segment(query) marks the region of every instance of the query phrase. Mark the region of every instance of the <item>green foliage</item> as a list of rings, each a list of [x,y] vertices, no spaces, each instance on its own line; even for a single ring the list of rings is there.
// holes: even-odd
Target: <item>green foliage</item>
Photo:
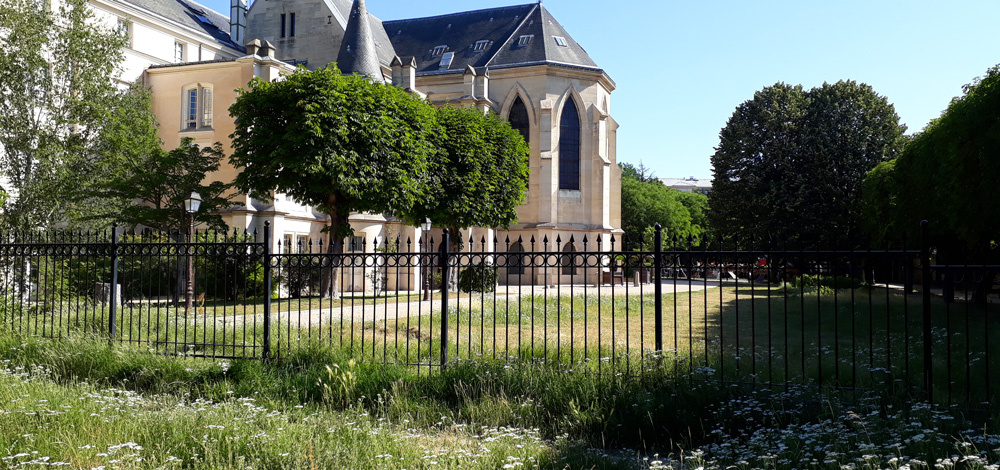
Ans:
[[[0,56],[0,174],[7,182],[11,197],[2,206],[5,226],[23,229],[47,228],[58,222],[73,218],[76,212],[72,197],[86,178],[92,176],[88,168],[98,154],[113,144],[105,140],[104,129],[116,111],[118,90],[110,78],[117,74],[125,39],[114,31],[98,25],[86,0],[69,0],[51,3],[34,0],[11,0],[0,3],[0,42],[5,50]]]
[[[930,221],[931,238],[942,253],[955,254],[970,253],[987,254],[989,245],[998,240],[997,235],[1000,231],[1000,197],[994,188],[1000,178],[1000,65],[987,70],[985,76],[965,86],[963,96],[953,99],[940,118],[933,121],[919,134],[915,136],[892,166],[886,166],[870,173],[866,181],[868,218],[876,218],[893,229],[889,234],[876,231],[872,234],[896,238],[906,235],[911,241],[919,238],[919,220]]]
[[[622,192],[622,223],[625,234],[634,239],[638,238],[650,227],[661,224],[665,240],[675,236],[683,238],[690,236],[697,237],[704,231],[704,227],[694,222],[692,215],[693,211],[704,223],[703,211],[708,199],[701,195],[690,195],[666,186],[656,179],[642,181],[630,176],[630,172],[624,169],[621,186]]]
[[[901,125],[892,105],[868,86],[851,81],[839,81],[806,91],[801,87],[779,83],[756,92],[754,98],[740,105],[720,133],[720,144],[712,158],[714,176],[709,215],[712,227],[724,235],[768,237],[801,243],[805,246],[855,246],[861,241],[861,186],[866,173],[880,163],[895,158],[902,146],[905,126]]]
[[[498,284],[498,271],[497,267],[490,264],[483,260],[460,271],[458,277],[458,283],[459,289],[463,292],[493,292]]]
[[[472,226],[507,227],[516,221],[518,207],[524,200],[528,179],[529,167],[528,163],[529,149],[522,136],[499,116],[474,108],[443,106],[436,109],[437,122],[441,129],[437,136],[436,144],[439,150],[434,154],[425,177],[426,193],[412,208],[404,213],[409,222],[417,225],[427,217],[437,226],[459,229]]]
[[[98,201],[104,208],[94,210],[94,219],[115,220],[132,226],[141,225],[158,230],[186,232],[191,222],[191,215],[185,211],[185,200],[195,190],[203,198],[199,211],[194,214],[196,223],[217,229],[226,229],[219,211],[229,208],[232,200],[231,185],[220,181],[207,181],[206,177],[218,170],[224,154],[220,142],[208,148],[196,145],[191,138],[183,138],[179,147],[168,152],[160,149],[158,142],[143,149],[118,153],[108,153],[97,165],[109,175],[90,184],[86,199]]]
[[[435,150],[436,128],[433,108],[413,95],[394,87],[375,83],[363,77],[343,75],[333,66],[313,71],[300,70],[275,83],[254,78],[247,90],[242,90],[230,110],[237,123],[233,138],[232,166],[242,169],[235,179],[235,187],[259,199],[270,200],[274,191],[283,192],[301,203],[314,206],[331,217],[329,248],[335,251],[342,249],[342,239],[351,232],[347,219],[351,211],[397,214],[408,211],[423,190],[422,177]]]

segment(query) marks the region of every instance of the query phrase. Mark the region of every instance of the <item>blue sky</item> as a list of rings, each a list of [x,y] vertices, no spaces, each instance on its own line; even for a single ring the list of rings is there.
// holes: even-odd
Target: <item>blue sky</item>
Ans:
[[[811,87],[847,78],[868,84],[891,102],[910,133],[919,131],[942,112],[952,98],[961,94],[962,86],[1000,62],[1000,0],[947,0],[729,1],[647,1],[545,0],[543,4],[618,85],[612,96],[612,115],[620,124],[617,153],[619,162],[644,163],[660,177],[711,177],[710,157],[718,143],[718,134],[738,104],[752,98],[755,91],[779,81]],[[523,3],[509,0],[478,0],[419,2],[411,0],[366,0],[369,11],[384,20],[420,17]],[[229,0],[198,0],[209,7],[228,15]]]

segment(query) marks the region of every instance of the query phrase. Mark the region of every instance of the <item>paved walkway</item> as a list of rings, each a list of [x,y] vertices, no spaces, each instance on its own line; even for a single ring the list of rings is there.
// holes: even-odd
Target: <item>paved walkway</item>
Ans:
[[[428,301],[394,302],[391,296],[397,293],[390,290],[388,300],[350,306],[350,296],[342,299],[348,305],[320,309],[300,310],[277,313],[272,313],[272,319],[284,325],[290,323],[295,326],[309,326],[328,325],[331,321],[339,325],[342,318],[345,325],[376,321],[402,319],[432,314],[439,315],[441,303],[440,296]],[[634,295],[651,295],[655,292],[653,284],[647,283],[636,286],[630,282],[628,285],[605,285],[597,287],[590,285],[561,285],[553,287],[537,286],[498,286],[496,292],[477,294],[449,294],[449,305],[454,306],[460,303],[463,307],[471,306],[481,306],[483,302],[511,300],[515,300],[523,296],[547,297],[549,299],[568,296],[600,297]],[[676,283],[672,280],[663,281],[661,289],[662,294],[668,294],[698,291],[719,286],[719,281],[687,280],[678,279]]]

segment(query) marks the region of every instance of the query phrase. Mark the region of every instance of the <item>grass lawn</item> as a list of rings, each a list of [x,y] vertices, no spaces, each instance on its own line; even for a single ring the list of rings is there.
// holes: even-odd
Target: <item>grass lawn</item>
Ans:
[[[80,468],[243,468],[539,469],[840,468],[993,468],[1000,461],[996,414],[971,414],[909,401],[903,395],[872,394],[843,403],[835,396],[802,389],[778,390],[720,383],[702,375],[675,381],[673,368],[660,359],[638,363],[643,375],[568,373],[565,366],[529,362],[461,361],[433,374],[419,373],[413,368],[349,360],[349,351],[308,346],[268,363],[255,360],[214,361],[154,354],[140,348],[75,338],[57,341],[0,334],[0,466],[11,468],[58,465]]]
[[[801,385],[856,389],[901,389],[911,392],[923,390],[924,338],[920,296],[882,287],[818,288],[740,283],[662,296],[662,352],[656,352],[655,298],[649,286],[618,296],[594,289],[550,290],[512,297],[489,293],[452,295],[447,319],[448,359],[542,360],[600,371],[633,371],[647,357],[666,358],[673,378],[702,370],[732,382],[773,385]],[[439,365],[442,345],[441,335],[440,294],[429,302],[419,302],[419,294],[397,296],[347,297],[340,299],[282,299],[272,303],[271,351],[278,356],[315,343],[353,351],[355,357],[404,364]],[[116,324],[116,340],[159,351],[178,354],[235,357],[260,357],[264,347],[263,303],[237,303],[188,315],[171,305],[124,304]],[[990,345],[996,348],[1000,327],[995,304],[976,305],[962,301],[947,303],[934,296],[931,306],[931,343],[935,402],[973,405],[987,401],[998,392],[994,381],[1000,377],[1000,361],[988,355]],[[11,320],[14,329],[24,334],[59,337],[68,334],[107,335],[107,315],[92,304],[62,302],[34,308]]]

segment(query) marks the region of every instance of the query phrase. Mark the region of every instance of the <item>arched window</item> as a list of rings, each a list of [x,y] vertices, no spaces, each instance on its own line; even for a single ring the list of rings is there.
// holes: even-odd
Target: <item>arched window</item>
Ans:
[[[561,117],[560,124],[559,153],[559,189],[580,190],[580,125],[577,107],[573,99],[569,98],[564,106]]]
[[[564,254],[561,258],[560,262],[562,275],[573,275],[577,274],[577,258],[574,254],[577,250],[574,243],[568,243],[562,250]]]
[[[510,109],[508,120],[511,127],[519,132],[525,140],[525,141],[530,143],[529,134],[530,127],[527,109],[520,96],[517,96]]]
[[[524,252],[523,246],[521,242],[517,242],[509,246],[506,262],[507,275],[520,275],[524,274],[524,265],[522,252]]]

